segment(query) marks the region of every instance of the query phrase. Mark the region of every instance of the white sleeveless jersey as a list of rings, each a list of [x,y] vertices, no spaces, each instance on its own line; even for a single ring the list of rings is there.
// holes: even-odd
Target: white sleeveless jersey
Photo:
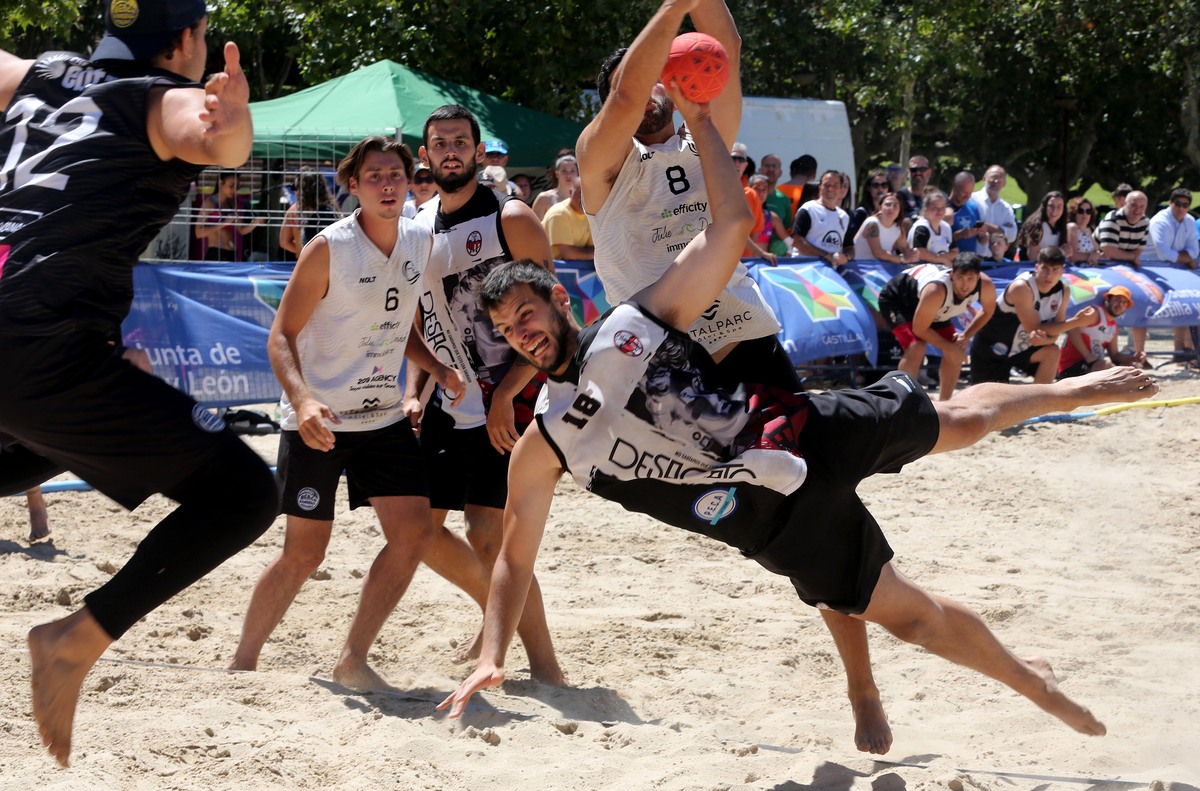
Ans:
[[[768,529],[783,498],[799,489],[807,475],[807,462],[795,451],[775,446],[764,432],[761,413],[753,411],[744,384],[731,391],[713,377],[715,367],[710,356],[684,334],[667,327],[632,303],[622,303],[582,332],[577,353],[564,378],[551,377],[538,403],[539,430],[579,485],[632,511],[650,514],[664,522],[708,535],[742,549],[754,548]],[[801,395],[796,407],[807,408]]]
[[[934,231],[926,217],[920,217],[911,227],[907,238],[910,246],[915,246],[913,242],[915,234],[918,228],[925,228],[929,233],[929,239],[925,249],[936,254],[946,253],[953,245],[953,230],[950,224],[946,222],[940,222],[938,230]]]
[[[1052,322],[1057,316],[1059,308],[1069,296],[1061,279],[1045,295],[1039,292],[1033,271],[1027,271],[1017,276],[996,301],[996,310],[992,317],[976,336],[976,342],[990,345],[997,356],[1013,356],[1030,348],[1028,333],[1021,324],[1015,308],[1008,300],[1008,290],[1015,283],[1024,281],[1034,295],[1034,306],[1040,323]]]
[[[830,254],[842,251],[849,220],[848,214],[840,208],[828,209],[818,200],[811,200],[802,205],[799,210],[807,212],[811,221],[810,227],[804,238],[813,246]]]
[[[304,381],[313,396],[332,410],[342,423],[326,425],[335,432],[362,431],[385,427],[404,419],[400,371],[420,291],[418,286],[432,249],[432,235],[407,218],[399,218],[399,238],[390,255],[383,254],[361,229],[356,212],[319,232],[328,241],[330,258],[328,291],[298,336],[297,345]],[[281,400],[282,429],[298,430],[297,416],[285,392]]]
[[[938,283],[944,287],[943,301],[932,323],[936,324],[949,322],[951,318],[965,313],[973,301],[978,298],[981,289],[982,277],[977,281],[976,289],[960,301],[955,296],[951,270],[935,264],[919,264],[904,271],[916,284],[917,298],[929,283]]]
[[[606,201],[598,212],[588,215],[595,247],[594,264],[610,305],[617,305],[658,280],[688,243],[711,222],[711,212],[698,154],[689,135],[675,135],[664,143],[647,146],[635,140]],[[715,302],[690,329],[691,337],[712,353],[731,343],[772,335],[780,331],[779,323],[743,264],[738,263],[728,285]],[[587,211],[587,192],[582,199]]]

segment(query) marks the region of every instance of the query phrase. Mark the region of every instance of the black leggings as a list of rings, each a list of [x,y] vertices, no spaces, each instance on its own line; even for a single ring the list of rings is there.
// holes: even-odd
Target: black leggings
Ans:
[[[257,454],[233,435],[215,456],[165,494],[180,505],[149,532],[128,562],[107,583],[84,598],[91,613],[112,639],[117,639],[137,621],[261,536],[279,513],[279,495],[275,478]]]

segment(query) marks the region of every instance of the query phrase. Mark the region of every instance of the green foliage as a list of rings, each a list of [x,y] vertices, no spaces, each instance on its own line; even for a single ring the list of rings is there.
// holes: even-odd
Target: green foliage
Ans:
[[[826,0],[821,3],[735,0],[729,3],[743,38],[743,81],[746,94],[837,99],[847,104],[860,172],[915,151],[931,157],[943,186],[963,167],[979,174],[990,163],[1001,162],[1034,199],[1047,189],[1123,181],[1160,188],[1180,182],[1200,183],[1200,6],[1193,0],[988,0]],[[655,0],[342,0],[212,0],[210,24],[213,53],[226,38],[239,43],[256,99],[273,98],[385,58],[556,115],[586,119],[580,93],[592,86],[598,64],[619,45],[628,44],[659,5]],[[0,44],[25,58],[52,47],[87,50],[102,31],[102,0],[0,0]]]

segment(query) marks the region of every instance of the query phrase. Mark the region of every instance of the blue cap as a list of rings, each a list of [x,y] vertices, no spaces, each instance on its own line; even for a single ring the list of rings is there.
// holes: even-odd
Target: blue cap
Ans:
[[[98,44],[91,57],[94,61],[107,60],[150,61],[167,48],[175,34],[194,25],[208,15],[205,0],[108,0],[105,16],[106,34]]]
[[[503,155],[508,155],[508,149],[506,144],[503,140],[497,139],[493,139],[485,141],[485,153],[497,153]]]

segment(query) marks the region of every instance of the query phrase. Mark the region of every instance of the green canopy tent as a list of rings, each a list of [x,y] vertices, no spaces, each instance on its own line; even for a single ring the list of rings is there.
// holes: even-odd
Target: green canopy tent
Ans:
[[[464,86],[419,72],[386,59],[348,74],[282,98],[250,104],[255,130],[253,157],[263,159],[338,161],[356,141],[370,134],[399,134],[415,155],[420,145],[423,124],[432,109],[453,102],[469,108],[479,120],[483,139],[500,138],[509,146],[509,169],[537,169],[551,165],[559,149],[574,146],[583,126],[523,107]]]

